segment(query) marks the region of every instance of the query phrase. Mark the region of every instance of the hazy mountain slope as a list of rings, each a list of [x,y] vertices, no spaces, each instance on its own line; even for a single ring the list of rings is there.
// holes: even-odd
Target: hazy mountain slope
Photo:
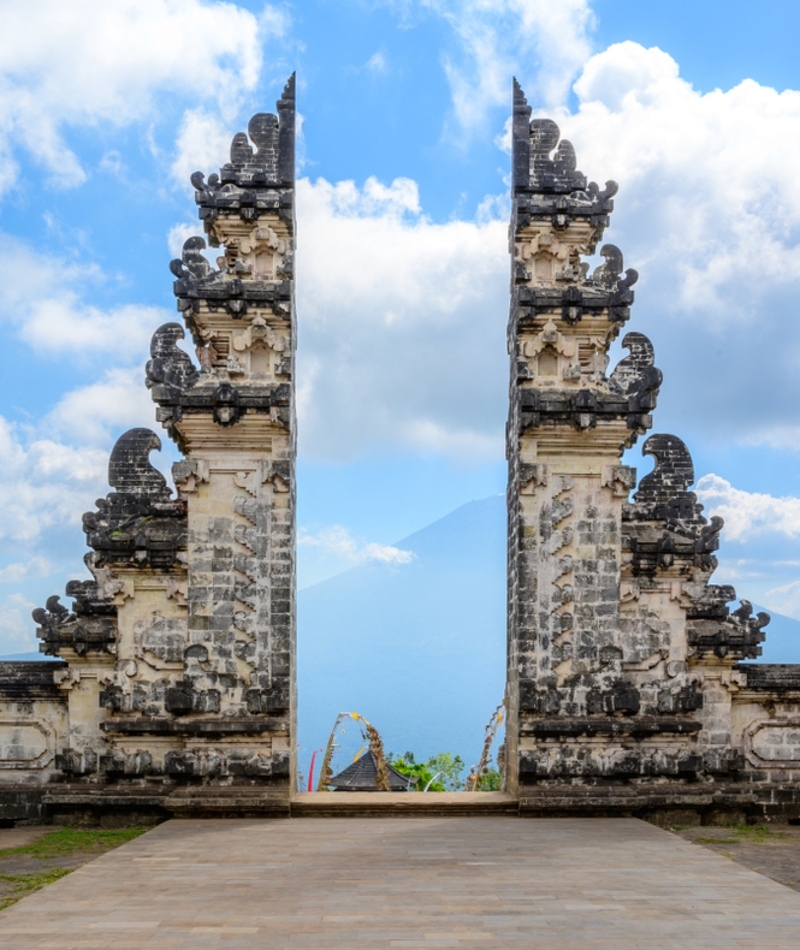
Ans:
[[[771,621],[765,629],[766,635],[766,641],[762,644],[763,654],[756,662],[767,663],[800,663],[800,621],[773,612],[768,609],[754,605],[754,612],[765,611],[771,615]],[[736,590],[743,596],[747,595],[742,584],[742,591]]]
[[[402,752],[410,748],[421,756],[447,750],[460,753],[470,764],[480,753],[484,726],[495,706],[502,700],[505,682],[505,501],[499,496],[468,504],[396,544],[416,554],[410,565],[362,565],[301,591],[298,600],[298,662],[300,763],[308,762],[309,750],[323,746],[336,713],[353,709],[370,719],[383,734],[387,750]]]

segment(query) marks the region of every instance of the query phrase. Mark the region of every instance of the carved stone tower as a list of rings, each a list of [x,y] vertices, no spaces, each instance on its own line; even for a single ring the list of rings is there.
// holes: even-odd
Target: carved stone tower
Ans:
[[[738,661],[758,656],[768,615],[754,617],[747,601],[731,615],[726,604],[735,598],[733,587],[709,585],[722,520],[706,521],[692,491],[693,467],[687,447],[674,435],[651,435],[642,450],[655,458],[655,470],[641,480],[632,504],[627,497],[636,484],[636,470],[619,464],[623,452],[651,427],[662,375],[654,365],[653,345],[642,333],[628,332],[621,342],[630,353],[608,374],[608,348],[629,320],[637,272],[623,269],[621,252],[611,244],[600,248],[605,262],[590,274],[581,257],[593,254],[609,221],[617,186],[611,181],[602,190],[577,170],[574,150],[550,119],[534,119],[520,87],[515,82],[513,125],[512,297],[508,341],[511,363],[510,412],[507,432],[509,541],[507,780],[523,806],[543,810],[653,809],[690,803],[724,807],[776,800],[774,787],[756,791],[752,782],[785,783],[788,773],[779,771],[800,759],[789,725],[780,737],[786,763],[769,771],[770,758],[746,737],[763,732],[767,685],[784,705],[782,724],[793,722],[800,683],[787,692],[788,680]]]
[[[54,754],[40,755],[21,778],[49,782],[45,803],[52,813],[82,807],[120,807],[173,814],[289,810],[295,740],[295,663],[294,168],[295,97],[293,76],[277,105],[277,115],[258,114],[232,142],[230,160],[216,175],[193,174],[195,197],[210,246],[221,248],[216,269],[207,260],[202,236],[185,241],[182,259],[171,262],[177,305],[196,348],[199,366],[176,344],[186,335],[180,323],[167,323],[154,332],[146,376],[160,421],[186,457],[173,467],[176,498],[148,459],[161,440],[148,429],[134,429],[121,437],[111,454],[108,479],[113,491],[84,517],[92,581],[69,583],[66,593],[76,601],[70,611],[54,597],[34,613],[45,651],[67,662],[52,665],[38,725]],[[42,736],[31,734],[32,757]]]

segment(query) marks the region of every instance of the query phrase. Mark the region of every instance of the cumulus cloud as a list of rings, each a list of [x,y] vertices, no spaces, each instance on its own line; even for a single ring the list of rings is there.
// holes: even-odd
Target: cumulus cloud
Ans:
[[[190,96],[195,100],[212,102],[220,114],[232,116],[260,80],[264,40],[285,34],[289,19],[278,7],[266,6],[260,16],[231,3],[196,0],[120,0],[111,4],[98,0],[73,0],[67,6],[57,0],[41,0],[33,5],[3,4],[3,29],[0,40],[0,152],[4,157],[0,191],[12,184],[16,174],[11,142],[22,145],[50,172],[55,182],[68,187],[82,183],[87,174],[64,140],[64,129],[104,122],[119,126],[153,116],[157,96]]]
[[[800,278],[800,184],[791,156],[800,153],[800,91],[779,92],[748,79],[731,89],[703,93],[681,78],[677,62],[664,51],[625,41],[591,57],[574,86],[578,106],[573,115],[565,108],[554,111],[565,135],[576,145],[579,167],[600,183],[611,177],[621,185],[607,239],[623,248],[626,264],[641,271],[631,325],[653,338],[658,364],[666,373],[655,425],[677,420],[712,440],[769,444],[797,448],[795,407],[800,399],[800,321],[796,320]]]
[[[47,558],[40,556],[36,556],[24,562],[13,562],[0,569],[0,583],[18,583],[31,577],[41,577],[46,576],[51,572],[52,566]]]
[[[455,119],[462,132],[472,133],[482,128],[491,109],[508,107],[511,75],[518,75],[532,97],[551,108],[562,105],[567,96],[571,82],[590,53],[589,33],[595,21],[587,0],[491,0],[422,0],[422,6],[435,12],[449,24],[457,40],[457,49],[443,55],[443,64],[451,90]]]
[[[631,327],[651,335],[664,379],[655,426],[675,429],[687,438],[797,448],[795,406],[800,400],[800,322],[794,318],[800,293],[800,182],[787,156],[800,151],[800,91],[778,92],[749,80],[728,91],[699,92],[681,78],[677,62],[665,52],[626,41],[589,58],[575,84],[577,110],[551,109],[578,150],[579,167],[599,182],[614,178],[622,184],[606,239],[618,244],[640,275]],[[401,178],[388,185],[371,178],[361,188],[350,182],[303,181],[298,185],[301,448],[314,456],[345,457],[377,444],[474,457],[499,452],[507,373],[501,334],[507,306],[507,264],[503,201],[487,200],[478,219],[434,225],[425,218],[415,183]],[[475,5],[475,16],[512,10],[503,3]],[[586,28],[579,5],[571,11]]]
[[[721,516],[725,520],[724,537],[729,541],[743,541],[755,534],[772,533],[794,539],[800,536],[800,499],[792,497],[777,498],[768,494],[747,492],[732,486],[730,482],[714,474],[707,474],[699,480],[695,490],[698,497],[708,509],[708,514]]]
[[[354,538],[344,526],[334,525],[314,533],[301,528],[298,533],[298,546],[316,548],[323,554],[333,555],[354,564],[374,562],[395,565],[402,565],[411,563],[415,556],[413,552],[388,545],[361,541]]]
[[[80,524],[81,515],[105,489],[108,453],[104,450],[74,446],[48,439],[24,440],[18,428],[0,416],[0,457],[4,458],[0,473],[0,539],[26,542],[37,538],[47,529],[57,526]]]
[[[298,182],[298,310],[299,314],[298,391],[300,449],[308,458],[351,458],[378,445],[471,458],[501,457],[507,370],[505,348],[508,278],[505,221],[494,219],[434,224],[421,214],[416,183],[400,178],[387,185],[370,178],[361,189],[352,182],[331,183],[323,180]]]
[[[219,116],[203,108],[188,109],[184,114],[179,130],[175,148],[175,155],[171,170],[176,183],[188,188],[190,177],[197,170],[212,171],[221,167],[230,157],[230,148],[232,136],[229,126],[225,124]]]
[[[40,429],[62,435],[83,445],[109,446],[113,434],[125,429],[142,426],[150,428],[154,426],[155,406],[145,385],[143,367],[113,368],[106,371],[99,380],[67,392],[46,416],[40,425]]]
[[[564,123],[584,165],[591,165],[593,176],[613,177],[623,183],[615,219],[631,220],[633,208],[640,221],[647,217],[653,250],[660,249],[661,260],[679,279],[677,305],[684,310],[708,313],[718,327],[753,316],[745,306],[729,311],[730,298],[744,294],[746,298],[776,284],[793,283],[800,256],[795,234],[800,218],[800,184],[787,157],[800,150],[800,91],[779,92],[748,79],[732,89],[701,94],[679,76],[678,64],[664,51],[627,42],[616,44],[590,59],[574,87],[580,102],[579,111]]]
[[[84,296],[88,284],[98,284],[105,280],[98,267],[90,264],[77,264],[42,254],[10,236],[3,235],[4,252],[0,261],[0,322],[10,327],[17,336],[39,353],[91,356],[97,353],[112,353],[117,360],[139,358],[148,352],[149,341],[154,328],[173,317],[167,310],[156,307],[128,304],[104,310],[87,302]]]

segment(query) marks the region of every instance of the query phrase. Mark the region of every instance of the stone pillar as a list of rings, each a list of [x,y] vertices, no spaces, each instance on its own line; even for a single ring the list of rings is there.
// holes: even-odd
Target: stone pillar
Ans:
[[[186,457],[173,467],[177,498],[148,458],[162,444],[150,429],[134,429],[119,438],[108,463],[112,492],[84,517],[92,581],[72,582],[66,592],[76,599],[71,612],[54,597],[34,613],[46,651],[69,661],[54,677],[66,699],[67,714],[54,771],[67,781],[50,797],[56,806],[74,810],[86,803],[86,785],[93,785],[91,807],[113,808],[124,788],[124,807],[177,814],[288,811],[294,773],[295,723],[295,637],[294,190],[294,77],[278,102],[278,115],[259,114],[232,140],[230,161],[218,174],[191,176],[209,244],[221,250],[215,266],[205,257],[206,238],[194,236],[185,242],[181,259],[171,262],[177,304],[196,349],[199,367],[177,343],[187,335],[181,323],[167,323],[154,332],[146,375],[160,421]]]
[[[736,597],[732,587],[710,584],[722,520],[706,520],[691,488],[695,473],[687,447],[673,435],[652,435],[642,447],[656,462],[629,502],[636,471],[620,464],[622,453],[650,428],[661,378],[649,339],[631,331],[621,341],[630,353],[607,374],[608,348],[629,318],[637,272],[624,269],[620,250],[608,244],[600,249],[605,262],[591,273],[581,257],[593,254],[607,224],[617,186],[611,181],[602,189],[577,171],[574,151],[550,119],[534,119],[519,86],[515,86],[513,131],[512,298],[508,340],[511,359],[511,405],[507,436],[509,467],[509,576],[507,786],[519,795],[521,808],[550,811],[621,811],[640,814],[687,808],[738,810],[757,797],[745,783],[763,781],[765,773],[745,768],[748,738],[736,732],[752,710],[752,694],[770,689],[779,677],[758,677],[738,662],[759,655],[767,615],[754,616],[748,602],[731,614],[726,604]],[[791,747],[791,706],[787,705],[782,743]],[[760,735],[761,721],[749,719],[750,735]],[[757,795],[771,802],[774,790]]]
[[[603,190],[576,170],[575,152],[550,119],[530,121],[530,111],[520,87],[515,84],[513,135],[512,297],[508,339],[511,362],[510,413],[507,433],[509,537],[509,579],[507,785],[513,792],[541,778],[542,752],[540,739],[551,728],[555,736],[567,718],[582,717],[635,702],[622,678],[619,609],[622,508],[636,473],[620,464],[620,455],[648,427],[661,375],[653,366],[652,349],[641,334],[631,334],[623,341],[632,353],[607,377],[608,348],[629,317],[636,272],[623,270],[621,252],[610,244],[601,249],[606,262],[590,274],[582,256],[593,254],[607,224],[617,186],[610,181]],[[561,774],[562,750],[545,751],[549,778]]]
[[[147,381],[159,406],[159,418],[187,457],[173,468],[176,485],[187,506],[187,645],[183,659],[183,681],[165,694],[166,710],[188,724],[190,716],[215,717],[225,724],[225,737],[210,751],[202,725],[172,766],[192,773],[225,775],[227,780],[264,782],[289,791],[293,767],[295,724],[295,451],[294,366],[295,336],[293,276],[294,248],[294,83],[291,79],[278,103],[278,115],[262,114],[252,117],[247,133],[233,137],[230,163],[208,179],[196,172],[192,180],[209,244],[222,249],[215,270],[204,257],[205,240],[191,237],[185,244],[182,259],[172,263],[178,304],[197,349],[201,371],[191,368],[175,342],[184,333],[178,324],[167,324],[155,334]]]

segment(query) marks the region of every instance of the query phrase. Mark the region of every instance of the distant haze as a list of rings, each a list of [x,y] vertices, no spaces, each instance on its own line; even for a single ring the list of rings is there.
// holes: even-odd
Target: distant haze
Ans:
[[[305,771],[311,750],[323,746],[338,711],[356,711],[368,718],[381,731],[387,751],[401,753],[410,748],[420,759],[445,750],[460,754],[470,766],[480,755],[486,722],[503,697],[505,682],[506,547],[505,498],[497,496],[469,503],[396,544],[415,555],[410,563],[396,566],[372,563],[359,566],[299,592],[298,603],[298,672],[300,764]],[[355,752],[359,744],[357,728],[352,724],[347,749]],[[338,763],[348,764],[344,754]]]

